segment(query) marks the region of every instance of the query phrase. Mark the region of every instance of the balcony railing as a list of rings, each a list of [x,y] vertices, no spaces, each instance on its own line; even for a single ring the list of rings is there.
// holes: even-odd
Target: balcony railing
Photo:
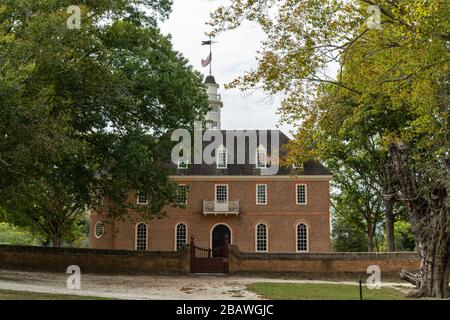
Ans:
[[[222,203],[218,203],[214,201],[208,200],[204,200],[203,203],[203,214],[206,215],[229,215],[227,214],[239,215],[239,200],[234,200]]]

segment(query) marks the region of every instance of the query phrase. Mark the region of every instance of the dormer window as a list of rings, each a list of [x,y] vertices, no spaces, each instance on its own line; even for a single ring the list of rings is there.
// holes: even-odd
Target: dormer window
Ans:
[[[227,167],[227,150],[222,144],[217,150],[216,161],[218,170],[219,169],[226,169]]]
[[[257,148],[256,153],[256,167],[261,169],[266,168],[267,168],[267,153],[266,148],[262,145],[261,145]]]
[[[186,160],[179,160],[178,163],[178,169],[188,169],[188,161]]]
[[[302,164],[298,162],[293,162],[292,166],[294,170],[295,169],[301,169],[303,168],[303,164]]]

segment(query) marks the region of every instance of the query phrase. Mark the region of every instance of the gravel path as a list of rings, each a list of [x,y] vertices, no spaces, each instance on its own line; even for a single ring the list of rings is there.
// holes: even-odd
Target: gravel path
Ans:
[[[245,290],[247,284],[259,282],[288,283],[337,283],[328,281],[281,279],[272,279],[257,277],[210,275],[168,276],[138,275],[116,275],[82,274],[81,279],[81,290],[77,291],[66,289],[67,274],[36,272],[29,272],[5,270],[0,270],[0,289],[8,290],[36,292],[40,293],[82,295],[123,299],[159,299],[163,300],[178,299],[198,299],[202,300],[221,299],[229,300],[240,299],[261,299],[254,293]],[[408,289],[408,284],[392,283],[383,283],[382,286],[403,286]],[[339,283],[356,285],[356,282],[340,281]]]

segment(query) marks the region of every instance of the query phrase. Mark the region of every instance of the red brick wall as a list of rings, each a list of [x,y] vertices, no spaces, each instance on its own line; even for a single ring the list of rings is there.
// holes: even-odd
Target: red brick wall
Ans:
[[[0,269],[16,269],[36,271],[48,271],[65,273],[69,265],[78,265],[82,272],[121,273],[129,274],[138,273],[184,273],[189,272],[189,251],[187,247],[179,252],[147,252],[112,250],[86,249],[68,248],[53,248],[0,245]]]
[[[263,221],[268,227],[269,252],[287,253],[296,251],[296,225],[300,222],[307,224],[309,229],[309,252],[331,252],[329,213],[329,180],[303,180],[299,179],[281,180],[262,179],[254,180],[231,180],[224,177],[219,180],[198,181],[177,179],[178,183],[189,185],[188,202],[186,208],[167,207],[168,217],[161,220],[153,220],[148,223],[148,249],[152,251],[168,251],[175,250],[175,225],[181,222],[187,224],[189,237],[194,234],[196,240],[196,244],[203,247],[211,247],[211,230],[215,224],[226,224],[231,228],[232,236],[232,243],[238,246],[243,252],[255,252],[255,226]],[[127,249],[131,250],[135,248],[135,226],[141,217],[137,214],[130,212],[130,219],[123,222],[117,222],[105,225],[105,235],[100,239],[96,239],[93,235],[96,221],[107,221],[104,217],[95,214],[91,214],[90,237],[91,248],[114,249]],[[239,216],[231,215],[206,216],[202,214],[203,200],[214,200],[215,184],[229,184],[229,200],[240,200],[240,212]],[[267,183],[268,199],[267,205],[256,205],[256,184]],[[303,183],[307,185],[307,205],[297,205],[295,189],[296,183]],[[136,201],[136,195],[130,195],[130,201]]]
[[[376,265],[380,267],[381,273],[398,276],[398,272],[403,268],[413,272],[419,269],[420,262],[417,254],[413,252],[373,253],[313,253],[291,254],[252,254],[240,252],[238,248],[232,246],[231,251],[229,269],[230,273],[264,273],[268,272],[287,273],[291,272],[295,273],[318,274],[323,276],[336,274],[357,273],[366,273],[367,268],[371,265]]]
[[[29,247],[0,245],[0,269],[21,269],[37,271],[53,271],[65,273],[68,266],[73,264],[80,266],[82,272],[123,273],[131,274],[138,273],[189,273],[189,248],[185,247],[178,252],[144,252],[117,250]],[[371,265],[379,265],[382,275],[391,274],[398,278],[398,271],[404,268],[410,271],[417,271],[419,264],[417,253],[313,253],[291,254],[255,253],[242,253],[237,248],[232,246],[230,252],[230,273],[304,273],[308,277],[313,274],[323,278],[328,278],[334,275],[358,273],[366,273],[367,267]]]
[[[186,208],[169,208],[171,213],[176,213],[193,212],[198,213],[202,211],[202,200],[214,200],[215,194],[215,184],[229,184],[229,200],[239,200],[240,204],[240,209],[242,213],[269,213],[278,212],[298,214],[301,213],[328,213],[330,200],[329,193],[329,184],[328,180],[304,180],[300,179],[284,180],[259,179],[257,180],[244,180],[238,181],[232,180],[228,180],[224,177],[216,180],[200,181],[194,181],[184,180],[180,177],[176,181],[181,184],[185,184],[189,186],[188,202]],[[268,184],[268,205],[256,205],[256,184]],[[295,184],[307,184],[307,205],[296,205]]]

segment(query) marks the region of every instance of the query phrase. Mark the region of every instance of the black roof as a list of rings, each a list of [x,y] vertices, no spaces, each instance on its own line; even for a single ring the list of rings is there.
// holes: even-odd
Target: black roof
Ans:
[[[205,79],[205,84],[217,84],[215,79],[214,76],[210,75],[208,75]]]
[[[215,132],[221,132],[223,139],[223,144],[227,149],[229,155],[227,169],[218,169],[215,163],[211,164],[190,164],[187,169],[180,169],[175,165],[171,163],[169,166],[173,175],[188,176],[210,175],[219,176],[237,176],[242,175],[244,176],[261,175],[261,169],[258,169],[254,163],[255,154],[250,149],[249,144],[248,131],[242,130],[215,130]],[[270,157],[272,150],[271,140],[273,134],[279,134],[279,142],[280,158],[286,157],[286,151],[282,147],[291,141],[284,133],[279,130],[253,130],[256,134],[257,142],[256,146],[263,145],[267,152]],[[276,175],[331,175],[330,171],[318,162],[312,161],[308,161],[300,167],[295,169],[291,166],[280,167]],[[245,138],[245,164],[237,164],[236,156],[238,147],[237,142],[239,138]],[[231,163],[230,156],[231,141],[227,141],[227,137],[234,140],[234,164]],[[212,142],[203,142],[203,148],[204,148]]]

